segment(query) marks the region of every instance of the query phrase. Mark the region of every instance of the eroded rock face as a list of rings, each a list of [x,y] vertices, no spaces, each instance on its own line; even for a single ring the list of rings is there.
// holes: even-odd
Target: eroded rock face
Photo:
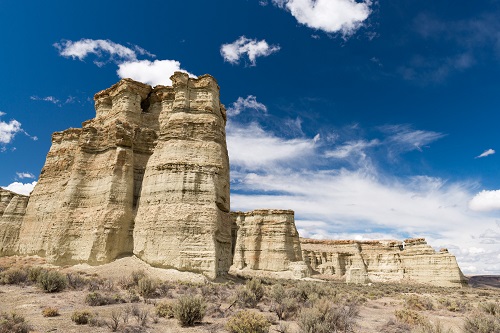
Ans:
[[[228,271],[231,260],[231,223],[229,213],[229,169],[225,135],[225,111],[219,100],[219,88],[214,78],[207,75],[192,80],[186,73],[176,72],[172,77],[173,87],[153,87],[128,79],[122,80],[110,88],[95,94],[96,117],[83,123],[81,129],[71,129],[53,134],[52,145],[38,183],[31,196],[19,235],[18,253],[40,255],[57,264],[71,264],[79,262],[94,264],[106,263],[118,257],[134,253],[151,264],[202,272],[211,278]]]
[[[432,247],[427,244],[423,238],[413,239],[408,239],[403,242],[393,240],[385,241],[361,241],[347,240],[343,241],[321,240],[314,240],[301,238],[301,242],[304,259],[317,274],[332,275],[338,278],[346,279],[346,282],[360,283],[373,282],[390,282],[411,281],[441,286],[461,286],[466,283],[463,275],[454,256],[445,251],[436,252]]]
[[[18,242],[19,232],[28,202],[29,198],[30,197],[22,195],[0,188],[0,255],[11,255],[15,254]]]
[[[234,247],[233,268],[241,270],[242,269],[273,271],[277,272],[290,270],[298,272],[295,275],[307,275],[303,272],[305,265],[298,265],[302,260],[301,246],[298,233],[295,226],[294,219],[294,212],[290,210],[256,210],[249,212],[235,212],[231,214],[234,222],[233,233],[235,238]]]
[[[173,87],[157,89],[159,97],[150,106],[160,113],[157,145],[146,166],[144,174],[134,229],[134,252],[138,257],[155,266],[168,267],[184,270],[205,272],[210,278],[227,272],[231,262],[231,229],[229,191],[229,165],[225,134],[226,113],[219,101],[219,87],[214,79],[207,75],[194,80],[185,75],[172,76]]]

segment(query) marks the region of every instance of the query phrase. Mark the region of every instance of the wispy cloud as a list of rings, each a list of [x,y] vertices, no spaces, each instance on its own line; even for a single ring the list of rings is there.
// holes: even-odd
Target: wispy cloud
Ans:
[[[139,46],[132,44],[128,47],[109,40],[104,40],[82,39],[78,41],[62,40],[61,42],[52,44],[58,49],[61,56],[78,60],[83,61],[91,54],[95,57],[94,62],[97,66],[101,67],[110,62],[114,63],[118,66],[117,75],[121,78],[131,78],[138,81],[152,85],[172,85],[170,78],[175,71],[180,71],[185,72],[194,77],[194,75],[181,68],[180,62],[175,60],[151,60],[155,55]],[[140,56],[150,59],[139,59]]]
[[[352,0],[273,0],[274,4],[279,7],[288,10],[296,19],[300,23],[314,29],[321,30],[328,33],[340,33],[345,38],[350,36],[356,32],[359,28],[363,26],[364,21],[369,17],[371,10],[372,0],[367,0],[359,2]]]
[[[29,179],[34,179],[35,177],[32,173],[26,172],[16,172],[16,174],[17,178],[22,179],[28,178]]]
[[[412,129],[409,125],[404,124],[402,125],[386,125],[378,127],[380,130],[388,135],[385,141],[391,144],[390,149],[392,153],[397,153],[415,150],[422,151],[424,147],[437,140],[446,136],[445,134],[433,131],[417,130]]]
[[[227,44],[223,44],[220,49],[221,54],[224,60],[232,64],[238,64],[241,58],[245,55],[247,56],[250,62],[251,66],[256,66],[256,57],[265,57],[279,51],[280,49],[279,45],[270,45],[264,40],[250,39],[242,36],[235,41]]]
[[[248,109],[259,111],[266,113],[268,108],[263,104],[258,102],[255,96],[249,94],[246,98],[240,97],[234,102],[232,104],[227,110],[227,116],[235,116],[240,114],[243,110]]]
[[[25,195],[29,195],[37,183],[37,181],[34,181],[30,183],[13,182],[7,186],[0,186],[3,188],[10,191],[20,194]]]
[[[60,100],[56,98],[54,96],[40,97],[39,97],[35,95],[34,96],[30,96],[30,99],[36,101],[43,101],[52,103],[58,105],[60,105]]]
[[[486,150],[482,153],[474,158],[478,159],[476,158],[481,158],[489,156],[495,154],[495,150],[491,149],[487,149],[489,150]]]
[[[493,237],[484,237],[488,230],[500,233],[500,223],[491,214],[470,209],[470,203],[478,184],[470,181],[452,182],[430,175],[417,175],[401,177],[389,174],[369,161],[384,158],[380,151],[382,147],[392,147],[393,151],[402,152],[421,149],[445,135],[437,132],[412,129],[410,125],[393,125],[385,127],[381,137],[374,139],[359,138],[342,141],[342,136],[334,140],[312,138],[302,135],[294,137],[284,137],[258,123],[259,118],[249,123],[238,123],[239,117],[233,117],[228,123],[227,133],[228,147],[231,163],[231,205],[233,210],[248,210],[260,208],[272,208],[293,209],[296,215],[296,222],[301,235],[316,238],[336,238],[345,237],[363,239],[426,237],[429,243],[437,248],[446,246],[455,255],[466,273],[498,274],[500,267],[497,259],[500,254],[499,242]],[[354,160],[346,166],[339,166],[337,161]]]

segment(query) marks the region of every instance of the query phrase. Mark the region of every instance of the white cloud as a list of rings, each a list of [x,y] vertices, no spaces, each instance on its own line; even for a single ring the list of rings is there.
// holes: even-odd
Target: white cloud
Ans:
[[[11,142],[16,134],[23,131],[22,127],[20,122],[14,119],[8,122],[0,121],[0,144],[7,144]],[[5,113],[1,113],[3,114],[1,116],[5,115]]]
[[[258,124],[254,123],[247,125],[243,125],[229,121],[227,128],[227,142],[231,164],[236,167],[241,167],[255,169],[266,168],[271,166],[278,162],[292,162],[297,163],[298,159],[304,158],[313,152],[313,148],[315,144],[314,139],[305,139],[301,138],[295,139],[287,139],[281,138],[270,132],[263,130]]]
[[[153,86],[158,85],[172,85],[170,78],[176,70],[187,73],[192,77],[196,76],[181,68],[179,62],[175,60],[157,60],[137,59],[141,56],[145,56],[153,59],[155,55],[139,46],[135,45],[128,47],[106,40],[82,39],[76,42],[65,40],[54,44],[61,56],[69,57],[83,61],[89,54],[95,55],[97,59],[93,62],[98,66],[102,68],[107,62],[112,61],[118,65],[117,75],[121,78],[130,78]],[[69,99],[64,103],[70,103],[74,99]]]
[[[102,58],[104,54],[108,54],[110,58],[122,61],[133,61],[137,59],[136,50],[141,54],[150,54],[141,48],[136,47],[135,50],[108,40],[81,39],[81,40],[75,42],[68,40],[64,40],[59,43],[52,44],[59,50],[59,55],[66,57],[77,58],[82,61],[90,54],[95,54],[98,58]]]
[[[6,115],[6,113],[1,111],[0,112],[0,117]]]
[[[300,23],[314,29],[321,30],[328,33],[341,33],[345,38],[351,35],[362,26],[364,21],[368,18],[371,12],[370,7],[373,1],[367,0],[360,2],[353,0],[273,0],[274,4],[281,8],[286,8],[296,19]]]
[[[259,102],[257,102],[256,97],[252,95],[250,95],[245,98],[239,97],[238,98],[235,102],[233,102],[232,106],[227,109],[227,115],[230,116],[235,116],[239,114],[244,110],[246,109],[250,109],[258,111],[261,111],[265,113],[267,112],[267,107],[263,104]]]
[[[469,203],[469,208],[475,211],[487,211],[500,210],[500,190],[494,190],[490,191],[484,190],[474,196]]]
[[[479,158],[487,157],[487,156],[495,154],[495,150],[491,149],[487,149],[489,150],[486,150],[481,154],[480,155],[475,157],[476,159]]]
[[[31,101],[32,100],[39,101],[44,101],[52,103],[57,105],[60,104],[60,101],[56,98],[54,96],[40,97],[36,96],[30,96]]]
[[[137,81],[149,84],[153,86],[158,85],[172,85],[170,78],[176,70],[187,73],[192,77],[196,77],[180,67],[180,62],[173,60],[156,60],[152,61],[146,60],[140,60],[138,61],[124,62],[120,64],[117,73],[120,78],[131,78]]]
[[[306,138],[302,135],[290,138],[280,136],[255,122],[248,124],[238,123],[235,117],[228,122],[227,135],[228,147],[231,164],[231,209],[246,211],[261,208],[291,209],[295,211],[297,226],[301,236],[322,239],[404,239],[408,237],[425,237],[430,245],[437,249],[444,247],[454,254],[465,273],[473,273],[473,266],[478,274],[500,274],[500,266],[497,259],[500,254],[500,217],[468,208],[477,184],[469,181],[453,182],[427,175],[416,175],[405,177],[397,177],[386,173],[377,167],[378,163],[368,163],[377,157],[377,151],[368,148],[373,147],[397,146],[400,151],[416,150],[444,135],[440,133],[413,130],[401,125],[385,132],[385,136],[375,140],[357,139],[338,145],[333,141]],[[363,156],[347,167],[337,167],[338,160],[347,159]]]
[[[375,146],[379,145],[381,141],[374,139],[370,141],[363,140],[351,141],[345,143],[341,146],[337,147],[333,150],[329,150],[325,152],[325,156],[328,157],[340,159],[344,159],[350,156],[354,155],[364,157],[366,156],[365,149]]]
[[[17,178],[21,179],[28,178],[34,179],[35,177],[32,173],[26,172],[16,172]]]
[[[277,45],[270,45],[264,40],[250,39],[242,36],[232,43],[227,44],[223,44],[220,49],[221,54],[225,61],[235,64],[239,63],[240,59],[246,54],[252,66],[256,65],[256,57],[268,56],[280,50],[280,47]]]
[[[13,182],[7,186],[3,186],[1,187],[5,189],[16,193],[25,195],[29,195],[37,183],[37,181],[34,181],[30,183]]]

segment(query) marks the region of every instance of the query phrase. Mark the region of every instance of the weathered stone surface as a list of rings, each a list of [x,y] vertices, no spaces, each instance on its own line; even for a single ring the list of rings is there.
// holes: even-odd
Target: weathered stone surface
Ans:
[[[437,252],[428,245],[423,238],[405,240],[404,243],[396,240],[381,241],[327,240],[302,239],[301,242],[304,259],[316,273],[333,276],[344,279],[348,282],[360,283],[373,282],[390,282],[411,281],[442,286],[460,286],[465,283],[465,279],[458,265],[454,256],[445,251]]]
[[[229,165],[225,135],[226,116],[224,107],[219,103],[219,88],[212,76],[206,75],[193,80],[185,74],[172,76],[173,88],[161,88],[157,91],[164,95],[152,107],[160,112],[158,143],[146,166],[134,229],[134,252],[138,257],[155,266],[172,267],[181,270],[198,271],[203,272],[210,277],[227,273],[231,262],[231,223],[229,211]]]
[[[298,234],[294,221],[294,212],[290,210],[256,210],[249,212],[235,212],[231,214],[234,222],[233,233],[235,237],[234,246],[233,268],[241,270],[244,269],[274,271],[278,272],[288,270],[295,271],[295,275],[300,277],[307,275],[307,267],[302,261],[301,247]]]
[[[15,254],[18,240],[19,232],[26,207],[28,203],[29,197],[8,191],[0,188],[0,255],[10,255]]]
[[[71,264],[81,262],[96,264],[105,263],[124,255],[135,253],[142,259],[154,265],[202,272],[211,278],[228,271],[231,260],[231,224],[229,212],[229,169],[225,135],[226,111],[219,101],[219,88],[214,78],[207,75],[192,80],[186,73],[177,72],[172,77],[173,87],[158,86],[154,88],[127,78],[95,95],[96,117],[82,124],[82,129],[71,129],[53,134],[52,145],[38,183],[33,191],[19,235],[18,254],[38,254],[57,264]]]

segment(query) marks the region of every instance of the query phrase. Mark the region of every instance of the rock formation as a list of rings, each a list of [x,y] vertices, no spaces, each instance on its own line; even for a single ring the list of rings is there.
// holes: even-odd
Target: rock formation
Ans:
[[[194,79],[177,71],[171,78],[173,85],[152,87],[126,78],[95,95],[96,117],[83,123],[81,129],[72,128],[53,134],[51,147],[37,184],[29,197],[0,189],[0,255],[39,255],[56,264],[73,264],[83,262],[95,265],[109,262],[120,257],[134,254],[150,265],[202,273],[211,278],[226,274],[230,268],[238,273],[295,278],[307,277],[311,272],[344,279],[348,282],[358,283],[407,280],[438,285],[462,285],[464,279],[454,257],[446,251],[437,253],[422,239],[406,240],[406,245],[397,241],[321,241],[299,238],[294,221],[294,212],[290,210],[256,210],[246,213],[238,212],[230,214],[229,183],[229,165],[225,133],[226,111],[219,101],[219,88],[214,78],[206,74]]]
[[[249,212],[235,212],[231,214],[233,221],[233,268],[239,270],[245,269],[271,271],[277,272],[290,270],[295,272],[301,277],[307,274],[307,266],[303,263],[299,236],[295,226],[294,217],[294,212],[290,210],[256,210]]]
[[[404,242],[392,240],[387,241],[319,240],[305,239],[301,238],[301,244],[304,259],[315,273],[346,279],[346,282],[365,283],[369,281],[374,282],[393,282],[410,281],[441,286],[460,286],[466,283],[463,275],[456,261],[455,257],[444,250],[437,252],[421,238],[404,240]]]
[[[29,197],[8,191],[0,188],[0,254],[9,255],[15,254],[18,240],[19,232]]]
[[[176,72],[172,77],[173,87],[158,86],[154,88],[126,78],[95,96],[96,117],[82,124],[82,129],[71,129],[53,134],[51,148],[37,184],[30,198],[19,236],[18,254],[40,254],[56,264],[70,264],[80,262],[95,264],[105,263],[124,255],[134,254],[153,265],[203,272],[211,278],[228,271],[231,260],[231,226],[229,210],[229,169],[225,135],[225,111],[219,100],[219,88],[214,78],[208,75],[193,79],[184,73]]]

